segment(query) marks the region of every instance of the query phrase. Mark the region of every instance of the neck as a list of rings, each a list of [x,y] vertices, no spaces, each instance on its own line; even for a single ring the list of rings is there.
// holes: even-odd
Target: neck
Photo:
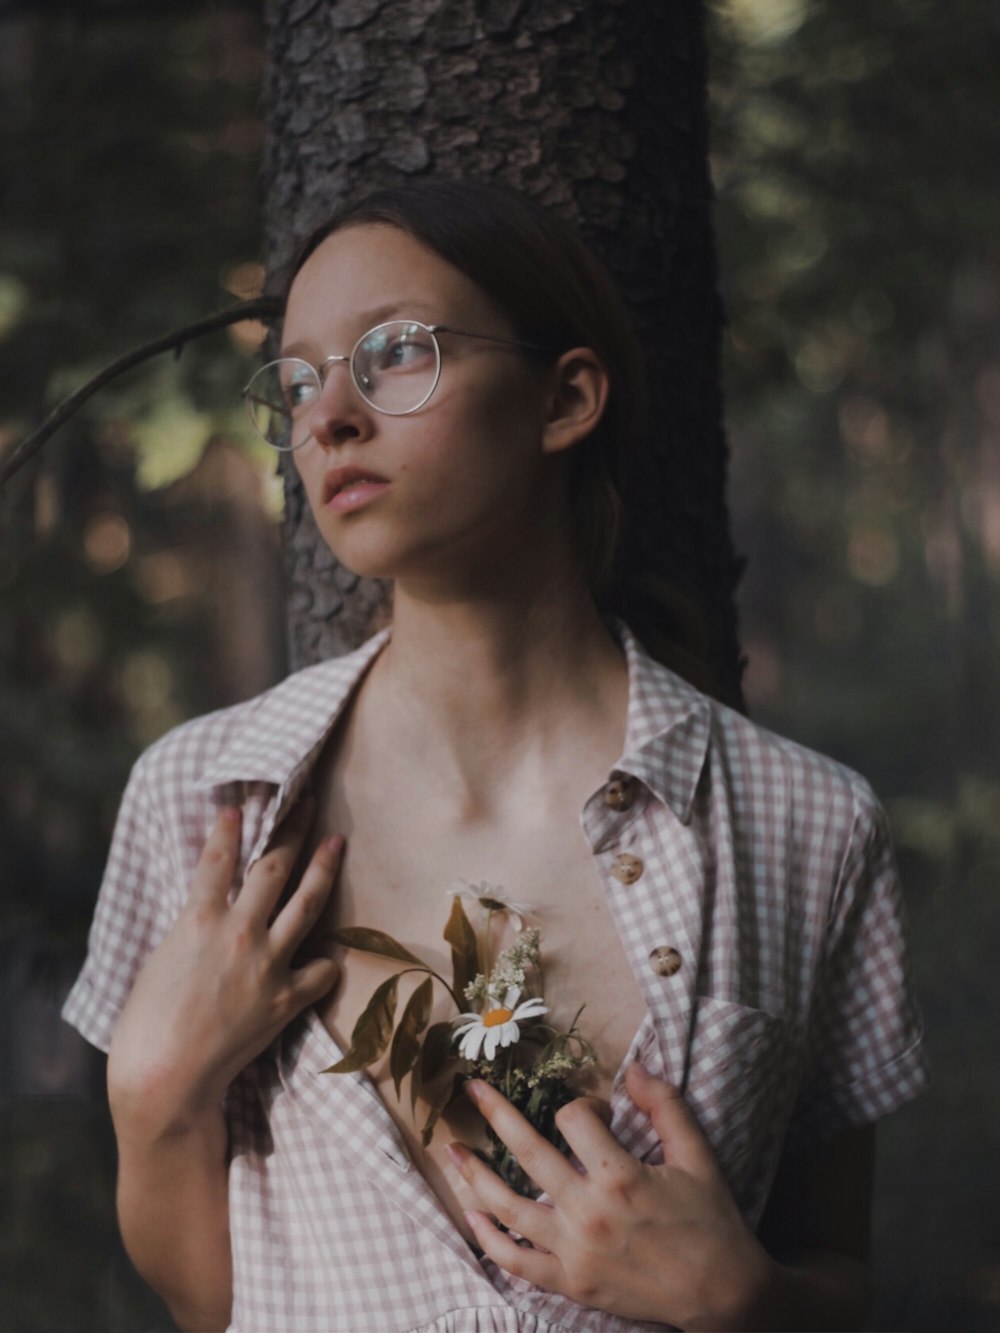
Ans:
[[[502,799],[502,792],[538,786],[544,792],[554,763],[565,767],[569,755],[599,753],[609,766],[617,757],[623,742],[627,704],[627,674],[622,656],[592,600],[581,571],[571,562],[540,583],[534,570],[521,579],[509,571],[493,586],[443,592],[400,582],[395,591],[392,639],[373,670],[375,743],[384,743],[387,732],[398,751],[418,758],[436,786],[463,810],[478,812]]]

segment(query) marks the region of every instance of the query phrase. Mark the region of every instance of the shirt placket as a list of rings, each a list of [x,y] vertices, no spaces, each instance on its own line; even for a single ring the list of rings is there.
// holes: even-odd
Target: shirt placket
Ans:
[[[704,911],[704,859],[698,846],[698,836],[626,769],[615,769],[604,786],[586,803],[581,821],[599,873],[609,909],[646,1005],[657,1040],[664,1077],[683,1090],[686,1084],[688,1058],[695,1005],[695,990],[701,954]]]

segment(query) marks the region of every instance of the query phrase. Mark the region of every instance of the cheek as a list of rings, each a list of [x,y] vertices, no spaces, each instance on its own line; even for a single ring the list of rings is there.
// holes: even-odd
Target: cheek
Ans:
[[[322,471],[314,458],[310,458],[309,453],[298,450],[291,454],[292,466],[302,485],[311,507],[315,510],[318,505],[322,483]]]

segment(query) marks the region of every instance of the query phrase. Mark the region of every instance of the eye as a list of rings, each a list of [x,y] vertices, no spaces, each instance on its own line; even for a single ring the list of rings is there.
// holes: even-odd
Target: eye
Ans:
[[[363,369],[367,373],[383,373],[396,370],[417,369],[433,363],[435,359],[433,336],[419,325],[396,323],[373,331],[364,341],[359,349]]]
[[[315,401],[319,392],[319,383],[315,371],[305,363],[297,362],[282,368],[281,389],[282,400],[286,411],[293,414],[303,410]]]

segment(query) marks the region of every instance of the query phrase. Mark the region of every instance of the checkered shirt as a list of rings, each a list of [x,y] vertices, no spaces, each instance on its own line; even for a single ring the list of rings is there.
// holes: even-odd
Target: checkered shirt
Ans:
[[[623,1091],[623,1070],[634,1060],[681,1086],[748,1221],[757,1225],[782,1151],[794,1151],[885,1115],[917,1094],[925,1083],[920,1020],[907,968],[900,895],[885,816],[865,780],[836,763],[776,736],[701,694],[649,657],[624,626],[617,626],[630,668],[627,734],[623,756],[581,810],[581,824],[614,921],[648,1008],[612,1089],[612,1132],[631,1153],[650,1163],[662,1160],[656,1133]],[[235,1297],[229,1333],[516,1333],[613,1333],[666,1327],[623,1320],[510,1277],[467,1246],[410,1158],[373,1084],[363,1072],[334,1079],[320,1073],[343,1054],[312,1009],[298,1018],[232,1085],[226,1104],[232,1145],[229,1184]],[[222,805],[239,804],[244,811],[240,880],[297,798],[342,708],[391,631],[384,631],[353,653],[300,671],[260,697],[177,727],[139,758],[125,792],[81,972],[63,1014],[90,1041],[105,1051],[139,970],[177,916],[203,845]]]

